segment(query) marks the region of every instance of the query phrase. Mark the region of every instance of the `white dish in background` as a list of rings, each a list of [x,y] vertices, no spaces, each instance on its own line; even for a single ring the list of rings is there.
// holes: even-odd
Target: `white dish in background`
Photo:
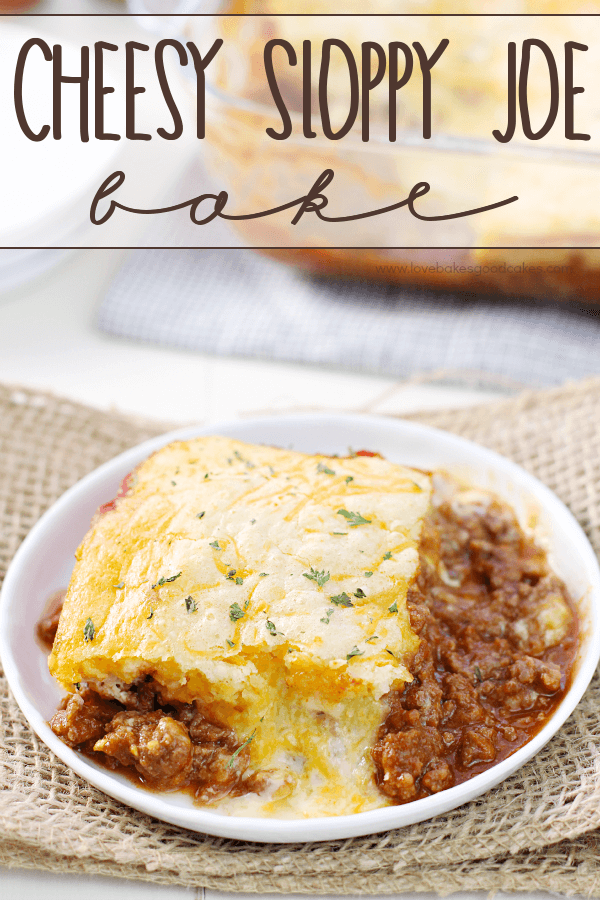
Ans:
[[[56,755],[99,789],[142,812],[195,831],[244,840],[280,843],[337,839],[379,832],[424,820],[469,802],[506,778],[529,759],[553,736],[576,706],[591,679],[600,656],[600,570],[595,556],[579,524],[552,492],[514,463],[477,445],[444,432],[403,421],[351,415],[311,415],[307,414],[222,423],[206,428],[188,427],[149,441],[127,451],[90,474],[64,494],[36,524],[17,552],[4,581],[0,611],[0,652],[10,686],[31,727]],[[46,656],[35,639],[35,626],[51,593],[67,585],[75,552],[98,506],[115,496],[122,478],[149,454],[170,441],[212,433],[314,453],[346,454],[349,447],[377,450],[392,461],[427,469],[443,469],[496,493],[514,508],[524,528],[535,519],[535,536],[548,550],[551,565],[565,582],[579,608],[582,628],[581,644],[571,687],[543,730],[510,757],[463,784],[415,802],[347,816],[294,820],[229,817],[193,804],[188,795],[153,793],[133,784],[124,777],[101,768],[64,745],[46,724],[63,693],[48,672]]]
[[[73,244],[73,233],[88,223],[89,204],[99,185],[117,166],[124,142],[94,140],[93,112],[89,114],[90,140],[82,143],[79,131],[79,89],[73,85],[62,90],[62,138],[55,141],[51,132],[42,142],[33,142],[22,132],[17,119],[12,91],[4,91],[0,97],[0,113],[3,124],[3,154],[2,203],[0,207],[0,247],[53,247]],[[44,124],[52,122],[52,63],[45,60],[39,47],[34,47],[28,55],[24,71],[23,90],[25,114],[31,129],[37,133]],[[27,22],[0,21],[1,52],[0,57],[0,84],[13,84],[18,53],[27,40],[33,37],[43,37],[51,47],[56,40],[51,34],[41,33],[35,19]],[[64,72],[75,75],[81,68],[80,48],[62,39]],[[118,76],[110,69],[105,76],[108,84],[118,84]],[[118,95],[110,109],[122,103]],[[3,263],[0,259],[0,274]]]

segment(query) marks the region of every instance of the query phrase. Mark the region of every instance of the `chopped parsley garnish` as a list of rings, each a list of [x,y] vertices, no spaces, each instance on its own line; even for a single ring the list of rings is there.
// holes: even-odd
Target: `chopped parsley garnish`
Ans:
[[[389,612],[393,614],[397,614],[398,610],[397,601],[394,601],[394,602],[388,609]]]
[[[171,480],[171,482],[172,486],[176,486],[176,482],[173,480]]]
[[[230,580],[233,580],[236,574],[236,569],[233,569],[233,568],[229,570],[226,577]]]
[[[244,616],[249,604],[249,601],[246,601],[243,610],[237,602],[233,603],[230,607],[230,611],[229,613],[231,622],[234,622],[240,619]]]
[[[477,665],[474,668],[474,672],[476,677],[479,682],[481,682],[484,680],[480,669]]]
[[[78,682],[74,683],[74,685],[77,691],[79,691],[80,690],[81,684]]]
[[[348,534],[349,533],[343,532],[333,532],[334,535],[340,535],[344,536]]]
[[[234,762],[237,757],[246,746],[254,739],[257,729],[255,728],[249,738],[247,738],[233,754],[229,761],[228,768],[232,767]]]
[[[181,576],[182,572],[180,572],[170,577],[166,578],[163,575],[159,578],[156,584],[152,585],[152,589],[156,589],[157,587],[161,587],[166,584],[171,583]]]
[[[149,620],[153,617],[154,611],[151,607],[149,615],[145,618],[148,620]]]
[[[251,523],[249,524],[253,524],[252,525],[256,523],[256,519],[254,517],[252,520],[251,518]]]
[[[317,467],[317,473],[334,476],[336,472],[323,463],[319,463]]]
[[[264,573],[264,572],[259,574],[259,577],[267,577],[269,573]]]
[[[190,594],[185,600],[185,606],[188,613],[191,613],[197,611],[197,606],[194,599]]]
[[[203,512],[198,513],[196,517],[200,519],[204,517],[205,513],[205,511],[201,511]]]
[[[85,642],[90,642],[94,640],[95,634],[95,627],[92,619],[88,617],[85,624],[84,629],[84,638]]]
[[[371,636],[365,640],[365,643],[371,643],[379,639],[377,635],[373,635]]]
[[[226,639],[226,641],[229,647],[232,648],[235,646],[235,643],[229,639]]]
[[[113,586],[117,589],[123,589],[124,587],[124,582],[121,582],[115,585]]]
[[[348,522],[351,527],[356,527],[360,525],[369,524],[371,523],[371,521],[362,516],[360,513],[349,511],[345,509],[339,509],[337,512],[338,515],[342,515]]]
[[[207,471],[204,476],[204,480],[210,479],[209,478],[209,474]]]
[[[372,577],[373,573],[372,571],[366,571],[362,574],[364,574],[364,577]]]
[[[209,546],[217,550],[221,550],[222,549],[219,545],[219,544],[218,540],[214,540],[216,541],[210,543]]]
[[[238,576],[238,577],[235,578],[235,581],[236,585],[243,585],[243,578],[242,578]]]
[[[345,480],[346,482],[346,484],[348,484],[355,479],[354,478],[353,476],[347,476]]]
[[[248,460],[244,458],[238,450],[234,450],[234,455],[240,462],[244,463],[247,469],[255,469],[255,464]]]
[[[274,623],[271,621],[267,619],[266,623],[266,627],[269,632],[272,636],[281,635],[282,635],[282,632],[278,632]]]
[[[330,579],[330,573],[324,571],[324,570],[320,572],[311,567],[310,573],[303,573],[304,577],[317,583],[318,587],[323,587]]]
[[[389,551],[385,553],[383,557],[383,560],[390,560],[392,557],[392,555],[390,551]]]
[[[328,609],[326,612],[325,617],[324,617],[319,620],[325,624],[329,624],[330,617],[332,616],[335,611],[334,609]]]
[[[344,592],[339,595],[333,596],[330,597],[330,601],[334,604],[338,606],[345,607],[353,607],[352,601],[346,592]]]
[[[357,646],[354,646],[351,651],[347,654],[346,659],[348,660],[356,656],[364,655],[364,651],[360,651]]]
[[[395,658],[395,654],[390,650],[387,648],[385,648],[385,652],[389,654],[390,655]]]
[[[355,593],[354,594],[355,597],[359,599],[363,599],[367,596],[366,595],[362,588],[359,587]]]

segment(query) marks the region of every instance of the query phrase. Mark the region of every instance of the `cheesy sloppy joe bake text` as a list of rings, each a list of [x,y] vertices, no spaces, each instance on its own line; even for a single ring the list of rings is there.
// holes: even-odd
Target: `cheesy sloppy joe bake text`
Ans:
[[[442,477],[396,465],[368,452],[337,458],[251,445],[218,436],[170,444],[145,461],[125,482],[117,499],[99,510],[79,550],[49,660],[51,672],[69,693],[50,723],[62,740],[107,766],[130,772],[145,785],[158,790],[190,789],[198,801],[232,815],[303,817],[346,814],[412,800],[451,787],[512,753],[542,727],[566,689],[577,646],[577,615],[561,581],[550,571],[544,552],[522,533],[511,510],[490,494],[461,488]]]

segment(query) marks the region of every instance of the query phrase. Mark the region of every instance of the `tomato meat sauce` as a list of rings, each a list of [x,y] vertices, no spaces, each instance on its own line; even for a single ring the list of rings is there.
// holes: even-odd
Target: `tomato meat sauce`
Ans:
[[[390,709],[372,752],[379,788],[395,803],[406,803],[459,784],[506,758],[533,737],[542,728],[567,691],[578,646],[577,613],[562,581],[550,570],[545,553],[520,528],[511,509],[487,493],[463,491],[434,506],[425,522],[421,545],[421,566],[416,582],[408,594],[411,625],[422,641],[409,668],[414,680],[389,696]]]

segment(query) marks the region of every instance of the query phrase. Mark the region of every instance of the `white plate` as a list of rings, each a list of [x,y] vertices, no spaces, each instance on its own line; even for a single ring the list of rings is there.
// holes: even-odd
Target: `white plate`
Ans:
[[[384,831],[428,819],[475,798],[506,778],[533,756],[563,724],[584,693],[600,658],[600,574],[598,562],[583,532],[567,508],[541,483],[505,458],[450,434],[404,421],[352,415],[294,415],[221,423],[208,428],[190,427],[153,439],[118,456],[78,482],[41,518],[20,547],[6,575],[0,605],[0,654],[12,691],[34,731],[64,762],[102,791],[143,812],[195,831],[244,840],[282,843],[343,838]],[[563,578],[579,608],[582,624],[582,639],[572,686],[544,728],[533,739],[507,759],[461,785],[415,802],[347,816],[293,820],[230,817],[195,806],[186,795],[153,793],[135,785],[123,777],[98,766],[74,752],[55,736],[46,724],[63,693],[48,673],[46,656],[36,642],[34,631],[50,593],[67,585],[73,565],[73,555],[97,507],[116,495],[122,478],[151,453],[170,441],[211,433],[310,452],[346,454],[348,447],[377,450],[392,461],[427,469],[443,469],[467,478],[471,483],[494,491],[514,507],[523,526],[535,520],[536,538],[548,548],[552,567]]]

